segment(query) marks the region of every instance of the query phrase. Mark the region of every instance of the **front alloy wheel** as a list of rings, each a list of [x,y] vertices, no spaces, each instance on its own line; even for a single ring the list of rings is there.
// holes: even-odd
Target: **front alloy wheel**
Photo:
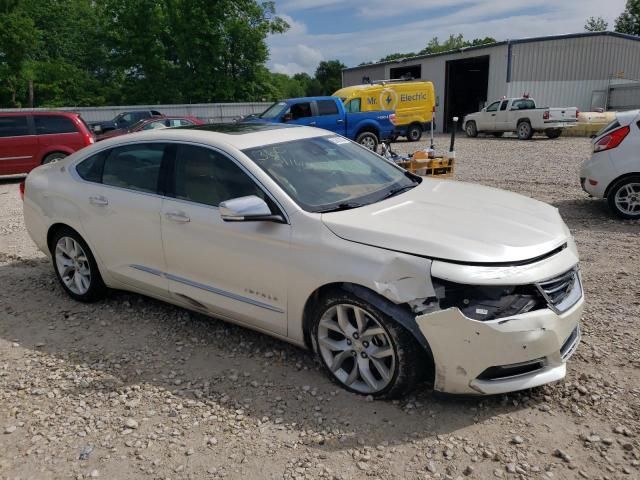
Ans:
[[[318,345],[323,361],[337,379],[347,387],[363,394],[374,394],[382,391],[389,386],[396,372],[397,358],[391,339],[380,323],[365,310],[357,306],[348,304],[338,304],[328,309],[320,320],[318,330]]]

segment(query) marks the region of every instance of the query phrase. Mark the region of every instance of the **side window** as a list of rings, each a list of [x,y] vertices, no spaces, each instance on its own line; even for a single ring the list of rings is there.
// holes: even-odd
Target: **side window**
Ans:
[[[161,163],[167,146],[163,144],[149,143],[118,147],[109,151],[104,161],[102,184],[151,193],[157,193]]]
[[[497,111],[498,107],[498,105],[501,103],[499,102],[495,102],[488,106],[486,111],[489,112],[493,112]]]
[[[186,145],[178,145],[174,173],[174,192],[176,198],[212,206],[217,206],[223,201],[244,196],[255,195],[266,200],[265,194],[247,174],[231,160],[218,152],[202,147]]]
[[[13,137],[24,136],[29,135],[29,130],[28,125],[27,116],[15,116],[13,117],[5,116],[0,118],[0,137]]]
[[[361,111],[361,99],[359,98],[354,98],[347,103],[346,107],[346,111],[349,113],[357,113]]]
[[[500,107],[500,111],[505,111],[507,108],[508,104],[508,100],[504,100],[501,104]]]
[[[191,121],[182,119],[184,120],[178,120],[178,125],[176,126],[189,126],[194,124]]]
[[[63,116],[51,116],[35,115],[34,118],[37,135],[53,134],[74,133],[77,133],[77,128],[71,119]]]
[[[102,174],[104,166],[104,160],[108,151],[103,151],[88,158],[81,162],[76,166],[76,170],[80,177],[87,181],[101,183],[102,181]]]
[[[161,121],[151,122],[145,125],[142,129],[143,130],[160,129],[165,128],[167,127],[166,123],[168,122],[163,120]]]
[[[317,100],[318,113],[320,116],[325,115],[338,115],[338,108],[335,101],[329,100]]]
[[[290,110],[293,121],[301,118],[311,117],[312,115],[311,104],[308,102],[302,102],[304,103],[299,103],[291,105]]]

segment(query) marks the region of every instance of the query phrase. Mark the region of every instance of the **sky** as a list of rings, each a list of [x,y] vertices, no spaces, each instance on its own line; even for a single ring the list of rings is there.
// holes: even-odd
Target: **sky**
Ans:
[[[614,20],[623,10],[627,0],[280,0],[276,0],[276,12],[290,24],[290,28],[285,34],[268,37],[270,56],[268,67],[275,72],[290,74],[305,72],[312,74],[320,61],[338,59],[350,67],[365,61],[376,61],[389,53],[420,51],[434,35],[443,40],[454,34],[462,33],[466,39],[492,37],[499,41],[510,39],[583,32],[586,18],[599,15],[609,22],[609,30],[613,29]]]

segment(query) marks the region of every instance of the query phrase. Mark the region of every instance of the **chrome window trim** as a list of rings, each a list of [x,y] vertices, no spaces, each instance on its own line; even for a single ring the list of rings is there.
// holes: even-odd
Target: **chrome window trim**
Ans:
[[[290,225],[289,215],[281,203],[277,199],[255,175],[251,172],[233,155],[217,147],[207,144],[200,143],[181,140],[150,140],[148,141],[135,141],[109,146],[93,151],[92,153],[70,163],[68,167],[71,176],[76,180],[84,183],[136,193],[153,196],[158,198],[172,200],[187,204],[201,206],[218,210],[218,207],[188,200],[179,199],[168,196],[108,185],[83,179],[78,173],[76,169],[77,165],[91,157],[109,149],[139,144],[158,143],[180,144],[196,146],[210,149],[224,156],[233,162],[258,185],[258,186],[278,207],[283,215],[286,223]]]
[[[190,286],[238,301],[249,304],[278,313],[284,314],[286,311],[278,307],[230,292],[182,277],[141,265],[136,264],[132,264],[128,267],[147,273]]]

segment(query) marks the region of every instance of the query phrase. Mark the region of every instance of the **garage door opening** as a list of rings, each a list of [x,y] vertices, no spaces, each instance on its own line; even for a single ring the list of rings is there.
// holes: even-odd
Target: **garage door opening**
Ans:
[[[444,127],[446,132],[450,130],[453,116],[459,117],[458,127],[461,128],[463,116],[480,110],[487,100],[489,73],[489,56],[483,56],[466,59],[449,61],[446,63],[445,96],[444,114],[446,119]]]

